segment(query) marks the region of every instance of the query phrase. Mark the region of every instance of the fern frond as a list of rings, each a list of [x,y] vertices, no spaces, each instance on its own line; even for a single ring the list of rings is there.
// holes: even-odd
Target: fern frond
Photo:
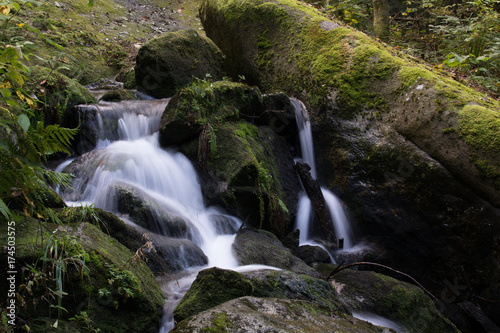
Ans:
[[[0,213],[5,216],[6,219],[10,219],[11,217],[11,213],[9,209],[2,199],[0,197]]]
[[[50,125],[45,127],[42,122],[38,122],[36,126],[31,127],[28,136],[30,140],[34,145],[39,153],[41,158],[45,160],[49,155],[60,152],[69,153],[66,146],[70,146],[74,137],[78,132],[78,128],[74,129],[63,128],[58,125]]]

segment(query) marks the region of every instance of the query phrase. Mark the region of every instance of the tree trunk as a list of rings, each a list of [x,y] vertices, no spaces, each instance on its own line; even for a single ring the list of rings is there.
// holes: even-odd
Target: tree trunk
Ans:
[[[307,163],[297,162],[294,167],[295,172],[299,175],[304,188],[311,202],[311,205],[320,224],[322,232],[323,232],[326,239],[331,242],[336,242],[336,237],[331,218],[330,212],[326,203],[321,189],[317,180],[312,178],[310,172],[311,168]]]
[[[388,0],[373,0],[374,16],[374,21],[373,23],[375,35],[382,40],[387,40],[389,36],[389,25],[390,21],[389,4]]]

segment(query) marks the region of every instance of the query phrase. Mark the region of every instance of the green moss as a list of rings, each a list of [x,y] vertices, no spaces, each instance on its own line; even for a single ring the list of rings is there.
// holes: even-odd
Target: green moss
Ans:
[[[459,130],[460,136],[464,139],[467,144],[492,156],[498,156],[500,153],[500,112],[496,111],[477,105],[467,105],[459,112]]]
[[[228,327],[232,327],[233,326],[231,322],[226,313],[213,313],[212,316],[212,320],[211,324],[213,324],[209,327],[205,327],[201,329],[201,332],[214,333],[219,333],[226,332],[228,331]]]
[[[243,275],[234,271],[224,270],[214,267],[200,272],[191,287],[176,307],[174,311],[174,317],[176,321],[181,321],[184,319],[232,299],[248,295],[252,295],[254,288],[250,281]],[[220,317],[218,322],[221,323]]]

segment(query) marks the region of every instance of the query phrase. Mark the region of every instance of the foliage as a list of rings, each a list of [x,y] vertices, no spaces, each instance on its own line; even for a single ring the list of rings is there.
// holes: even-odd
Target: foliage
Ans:
[[[41,217],[45,210],[43,203],[35,194],[37,190],[42,189],[47,179],[56,185],[65,186],[69,184],[69,176],[57,173],[46,169],[40,162],[47,160],[48,156],[61,152],[68,153],[67,149],[78,130],[63,128],[58,125],[44,126],[43,117],[39,112],[38,102],[31,98],[31,91],[25,89],[25,81],[30,72],[29,68],[24,63],[30,60],[25,51],[33,47],[33,43],[18,37],[19,33],[6,42],[6,38],[15,30],[24,28],[24,23],[18,23],[16,14],[25,6],[30,6],[29,2],[23,2],[21,6],[16,2],[7,1],[0,3],[0,15],[4,32],[0,41],[0,167],[2,178],[2,182],[0,186],[0,211],[6,218],[11,216],[9,205],[17,208],[16,201],[26,216],[35,212]],[[16,12],[10,11],[12,7]]]
[[[456,78],[461,79],[470,85],[488,91],[494,96],[498,97],[500,93],[500,22],[498,10],[499,0],[460,1],[451,3],[440,0],[432,0],[414,1],[408,0],[406,11],[401,14],[406,20],[393,20],[393,44],[400,45],[412,54],[421,57],[435,64],[437,68],[450,70]],[[404,36],[398,35],[397,31],[406,31]]]
[[[46,214],[50,217],[46,220],[53,222],[61,226],[54,230],[50,229],[46,224],[41,224],[41,229],[43,232],[40,238],[43,244],[43,250],[41,255],[35,259],[32,265],[27,265],[27,275],[22,284],[20,285],[19,290],[23,292],[22,296],[27,296],[26,293],[33,297],[34,304],[41,300],[47,301],[50,305],[50,309],[56,309],[58,314],[58,319],[61,319],[63,311],[67,312],[62,303],[64,296],[69,295],[64,290],[64,282],[67,275],[73,272],[79,272],[80,278],[88,277],[88,268],[86,263],[88,259],[88,255],[81,245],[77,235],[78,225],[71,227],[64,225],[60,219],[49,209]],[[23,302],[25,298],[21,298]]]
[[[410,55],[421,58],[435,65],[436,69],[450,71],[454,77],[469,85],[485,91],[494,97],[500,97],[500,0],[447,1],[443,0],[406,0],[401,8],[391,8],[391,34],[389,42],[397,51],[402,51]],[[328,0],[324,2],[309,2],[314,6],[318,7],[331,17],[338,19],[351,26],[373,35],[373,10],[372,1],[362,0]]]

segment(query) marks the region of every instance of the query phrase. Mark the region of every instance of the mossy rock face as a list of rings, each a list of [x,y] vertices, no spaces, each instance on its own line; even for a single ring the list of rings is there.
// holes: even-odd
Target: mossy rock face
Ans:
[[[123,245],[133,252],[137,251],[149,241],[153,241],[154,250],[146,248],[142,252],[146,263],[155,276],[165,273],[169,273],[177,270],[164,259],[163,253],[153,238],[153,234],[145,230],[139,230],[127,224],[115,215],[111,213],[98,208],[87,209],[86,207],[74,207],[57,211],[57,213],[61,220],[70,223],[78,223],[82,221],[92,221],[101,231],[117,240]]]
[[[333,329],[337,332],[361,332],[365,333],[372,332],[387,332],[387,329],[373,325],[345,314],[332,313],[329,307],[319,305],[308,301],[270,298],[259,298],[246,296],[229,301],[178,323],[171,332],[179,333],[184,332],[284,332],[309,332],[313,333]]]
[[[262,270],[242,274],[234,271],[220,269],[215,267],[201,271],[184,297],[177,306],[174,312],[175,321],[180,321],[230,300],[244,296],[267,297],[308,301],[327,308],[332,313],[349,315],[351,313],[337,298],[334,290],[328,282],[306,275],[300,275],[288,271]]]
[[[233,69],[232,76],[244,74],[250,84],[257,84],[264,92],[281,91],[303,98],[312,115],[312,123],[327,122],[334,118],[355,120],[359,117],[368,119],[370,123],[383,122],[403,135],[445,166],[456,176],[480,192],[496,205],[500,207],[500,188],[494,182],[495,178],[481,176],[480,170],[468,159],[476,149],[489,156],[484,163],[498,171],[500,166],[500,155],[481,149],[460,137],[446,135],[443,130],[449,128],[458,129],[458,114],[465,105],[477,105],[487,109],[476,113],[475,119],[490,117],[492,112],[498,117],[500,106],[496,101],[448,78],[434,73],[411,61],[392,54],[390,49],[361,33],[330,20],[314,9],[294,0],[257,0],[241,3],[237,1],[204,0],[200,10],[200,17],[207,34],[225,52],[227,67]],[[488,134],[475,133],[470,135],[500,136],[497,129],[490,127],[484,129]]]
[[[254,113],[262,110],[262,96],[258,88],[239,83],[227,81],[219,81],[215,82],[205,81],[194,82],[187,87],[182,89],[170,100],[162,117],[161,136],[160,140],[163,146],[176,145],[187,142],[198,136],[205,125],[214,125],[226,121],[237,120],[246,116],[251,118]]]
[[[295,195],[300,187],[292,170],[293,160],[287,148],[272,131],[266,127],[257,127],[245,122],[227,123],[214,127],[216,138],[216,150],[211,152],[208,164],[208,174],[220,184],[211,186],[220,189],[218,196],[227,210],[257,228],[261,228],[273,232],[280,238],[284,238],[289,227],[290,219],[290,212],[287,207],[293,207],[297,204]],[[212,198],[216,192],[212,192]]]
[[[138,90],[157,98],[173,97],[177,90],[187,85],[192,81],[193,77],[203,79],[208,74],[215,80],[221,79],[223,75],[223,57],[221,52],[212,41],[193,30],[182,30],[167,33],[151,40],[141,47],[136,58],[135,77]]]
[[[44,103],[43,109],[44,115],[44,121],[46,125],[51,124],[61,124],[65,121],[64,116],[65,112],[75,105],[82,104],[95,103],[96,99],[91,95],[89,91],[75,80],[71,79],[64,75],[56,71],[52,71],[51,69],[39,66],[33,67],[31,75],[26,83],[30,90],[34,92],[37,98]]]
[[[16,220],[17,256],[16,263],[19,269],[32,265],[43,272],[55,269],[56,261],[52,259],[54,252],[48,253],[47,267],[43,268],[42,261],[37,259],[45,253],[45,245],[50,240],[53,248],[58,247],[57,254],[67,262],[64,280],[63,289],[68,295],[63,296],[61,305],[68,311],[62,311],[62,319],[68,321],[68,319],[86,312],[92,323],[93,328],[108,332],[158,332],[164,300],[159,286],[150,270],[143,261],[133,259],[134,253],[87,221],[63,226],[56,224],[50,224],[32,219]],[[56,290],[55,281],[48,280],[46,286],[41,279],[38,285],[34,283],[31,295],[25,290],[20,290],[27,304],[26,308],[20,309],[18,315],[29,323],[40,317],[57,317],[57,311],[49,306],[56,305],[57,301],[45,296],[49,288]],[[28,285],[29,281],[40,280],[39,275],[31,275],[28,268],[19,278],[21,284]],[[79,260],[85,260],[88,274],[84,274],[77,268]],[[33,300],[37,300],[36,308],[33,305]]]
[[[291,271],[300,274],[306,274],[315,277],[320,277],[319,273],[310,267],[298,258],[292,255],[290,250],[283,245],[276,237],[275,235],[267,231],[248,228],[241,228],[239,231],[233,244],[233,251],[240,265],[260,264],[279,268]]]
[[[225,270],[214,267],[200,272],[191,287],[174,310],[174,318],[178,322],[229,300],[240,297],[253,294],[253,287],[249,280],[243,275],[234,271]]]
[[[485,289],[492,277],[500,273],[493,263],[500,249],[498,240],[500,205],[500,189],[497,184],[500,167],[500,155],[493,146],[500,135],[497,124],[500,110],[498,102],[425,67],[411,58],[400,56],[389,48],[361,33],[329,19],[313,8],[294,0],[251,0],[243,3],[235,0],[204,0],[200,9],[200,17],[207,34],[223,51],[231,76],[244,75],[249,83],[258,85],[263,93],[282,91],[303,101],[309,111],[315,144],[316,164],[320,181],[335,191],[352,211],[357,231],[382,249],[387,263],[417,277],[437,281],[463,276],[458,267],[467,267],[467,279],[479,290]]]
[[[308,301],[319,305],[328,307],[332,313],[340,315],[344,314],[351,315],[350,311],[338,298],[335,291],[329,283],[323,279],[316,278],[309,275],[299,274],[284,270],[260,270],[243,274],[249,279],[254,287],[253,296],[258,297],[292,299]]]
[[[425,294],[423,290],[415,286],[378,273],[364,271],[342,270],[334,275],[331,282],[336,290],[340,299],[354,312],[367,312],[374,313],[395,321],[403,326],[407,331],[430,332],[460,332],[457,328],[437,310],[432,300]]]

